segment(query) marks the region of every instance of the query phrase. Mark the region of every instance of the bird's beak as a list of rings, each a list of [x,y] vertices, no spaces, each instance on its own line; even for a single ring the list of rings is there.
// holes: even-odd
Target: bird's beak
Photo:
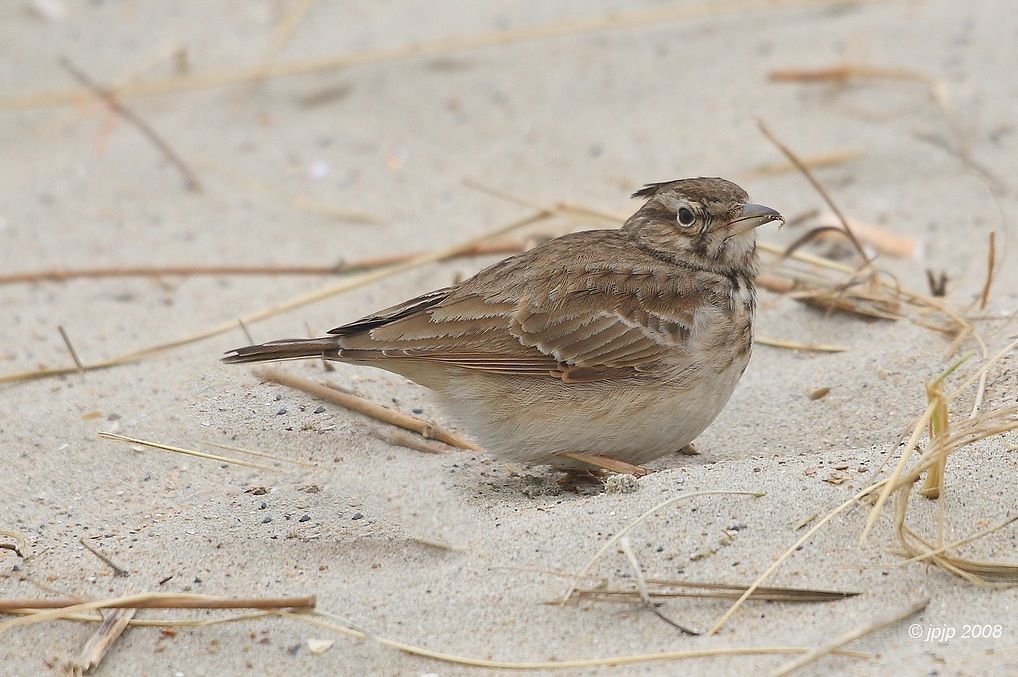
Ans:
[[[741,213],[738,217],[729,222],[727,226],[731,231],[728,237],[748,232],[773,221],[784,223],[784,219],[779,212],[769,207],[757,204],[750,203],[743,205]]]

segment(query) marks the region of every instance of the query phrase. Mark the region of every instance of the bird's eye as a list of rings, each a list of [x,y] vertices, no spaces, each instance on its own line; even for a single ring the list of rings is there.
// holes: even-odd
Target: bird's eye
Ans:
[[[680,225],[686,227],[692,226],[696,219],[695,215],[688,207],[681,207],[677,212],[677,220]]]

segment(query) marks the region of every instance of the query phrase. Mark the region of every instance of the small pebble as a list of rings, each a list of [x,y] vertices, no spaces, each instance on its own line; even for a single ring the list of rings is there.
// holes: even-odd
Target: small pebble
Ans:
[[[281,407],[277,410],[276,415],[283,415],[287,413],[287,408],[285,407]]]
[[[352,516],[352,520],[359,520],[363,518],[364,517],[362,513],[358,512]]]
[[[420,415],[424,413],[424,409],[419,407],[416,407],[412,409],[412,413],[415,415]]]
[[[317,406],[313,411],[314,414],[318,414],[322,413],[326,411],[326,407],[322,406]]]
[[[267,502],[261,502],[260,507],[260,509],[264,509],[263,510],[267,508]]]
[[[271,523],[273,521],[272,520],[271,516],[265,516],[262,521],[263,524]]]
[[[306,514],[301,517],[300,517],[298,521],[303,523],[304,522],[310,521],[310,519],[311,519],[309,515]]]

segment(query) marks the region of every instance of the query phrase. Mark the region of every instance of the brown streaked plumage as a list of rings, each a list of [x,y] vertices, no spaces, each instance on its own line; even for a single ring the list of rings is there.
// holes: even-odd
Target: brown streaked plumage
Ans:
[[[458,414],[487,450],[508,459],[570,467],[577,464],[558,455],[567,452],[595,454],[638,464],[686,446],[718,415],[748,363],[752,342],[756,266],[755,227],[782,218],[774,210],[750,203],[740,186],[720,178],[698,178],[651,184],[633,195],[646,201],[618,230],[585,231],[566,235],[493,265],[460,284],[434,291],[333,330],[325,338],[276,341],[234,350],[224,361],[233,363],[302,358],[323,358],[384,368],[433,389],[454,414]]]

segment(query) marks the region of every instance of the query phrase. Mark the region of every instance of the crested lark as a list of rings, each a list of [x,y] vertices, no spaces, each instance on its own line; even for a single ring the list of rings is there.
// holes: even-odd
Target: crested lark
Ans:
[[[721,411],[747,365],[751,352],[757,261],[754,229],[782,217],[774,209],[751,203],[742,187],[721,178],[698,178],[651,184],[633,195],[646,202],[618,229],[571,233],[490,266],[464,282],[429,293],[332,330],[326,338],[277,341],[233,350],[224,361],[238,363],[299,358],[322,358],[389,369],[435,391],[450,411],[458,415],[488,451],[509,460],[574,468],[580,465],[560,453],[593,454],[638,465],[684,447],[702,432]]]

